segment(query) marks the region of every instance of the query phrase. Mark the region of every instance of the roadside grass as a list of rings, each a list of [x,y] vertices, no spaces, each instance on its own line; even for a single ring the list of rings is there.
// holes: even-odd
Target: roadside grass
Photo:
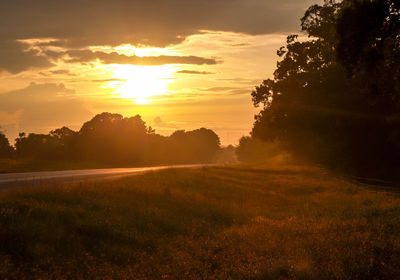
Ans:
[[[4,193],[0,195],[0,278],[15,279],[398,279],[400,272],[400,193],[364,187],[335,177],[316,167],[297,165],[261,166],[210,166],[197,169],[173,169],[147,173],[142,175],[111,180],[95,181],[65,185],[49,185]]]

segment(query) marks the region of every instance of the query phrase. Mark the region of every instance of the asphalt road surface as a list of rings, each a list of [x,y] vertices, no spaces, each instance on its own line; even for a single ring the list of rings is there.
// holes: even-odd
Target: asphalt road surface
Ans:
[[[6,191],[18,187],[35,186],[47,183],[64,183],[77,182],[96,179],[121,177],[131,175],[136,175],[151,171],[154,171],[172,168],[199,168],[205,166],[204,164],[195,164],[193,165],[178,165],[158,166],[150,167],[128,168],[93,169],[77,170],[51,171],[34,172],[14,173],[10,173],[0,174],[0,191]]]

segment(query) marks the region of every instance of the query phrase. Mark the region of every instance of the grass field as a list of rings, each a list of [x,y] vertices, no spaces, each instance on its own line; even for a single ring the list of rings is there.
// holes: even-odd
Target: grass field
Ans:
[[[400,279],[400,194],[357,185],[335,177],[318,168],[298,165],[259,166],[234,166],[208,167],[190,170],[167,170],[114,180],[94,181],[65,186],[51,185],[0,194],[0,278],[17,279]]]

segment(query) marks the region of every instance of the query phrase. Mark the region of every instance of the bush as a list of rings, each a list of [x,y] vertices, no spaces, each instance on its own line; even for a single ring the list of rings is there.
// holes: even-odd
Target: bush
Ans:
[[[247,136],[245,136],[240,139],[239,145],[236,150],[237,159],[242,162],[260,161],[273,158],[283,153],[281,149],[278,141],[265,142],[256,138],[252,138]]]

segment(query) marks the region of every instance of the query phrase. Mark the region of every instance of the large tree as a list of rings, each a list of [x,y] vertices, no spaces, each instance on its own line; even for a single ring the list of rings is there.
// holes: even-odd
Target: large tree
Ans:
[[[384,0],[347,0],[340,3],[333,1],[325,1],[324,6],[316,5],[309,7],[301,21],[302,30],[309,36],[300,40],[296,34],[288,37],[286,46],[277,51],[281,59],[278,63],[273,79],[266,80],[252,92],[254,106],[263,106],[262,111],[257,115],[252,133],[253,137],[269,140],[278,139],[295,154],[328,166],[358,175],[389,176],[394,175],[395,166],[399,166],[399,114],[398,99],[400,93],[398,85],[399,77],[399,52],[398,5],[397,1]],[[361,28],[366,24],[368,32],[361,32]],[[376,53],[371,64],[369,54]],[[377,12],[373,9],[377,7],[382,8]],[[388,83],[388,79],[394,80]]]

